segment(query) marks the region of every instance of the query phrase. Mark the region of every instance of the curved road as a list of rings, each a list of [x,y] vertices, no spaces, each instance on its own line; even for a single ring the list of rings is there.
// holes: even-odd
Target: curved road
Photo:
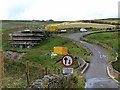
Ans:
[[[82,43],[88,47],[93,53],[93,54],[90,65],[88,69],[85,73],[84,75],[86,79],[85,88],[118,88],[118,84],[108,76],[107,71],[107,62],[109,57],[108,53],[104,50],[104,48],[94,45],[88,43],[83,41],[80,41],[80,37],[87,34],[91,33],[93,32],[86,32],[82,33],[78,33],[72,34],[66,37],[76,41],[78,41]]]

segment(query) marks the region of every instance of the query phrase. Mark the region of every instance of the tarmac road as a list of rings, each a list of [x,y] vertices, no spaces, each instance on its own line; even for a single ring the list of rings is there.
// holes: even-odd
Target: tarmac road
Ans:
[[[104,48],[98,46],[82,41],[80,41],[80,37],[87,34],[91,33],[93,32],[85,32],[81,33],[78,33],[72,34],[66,37],[72,39],[76,41],[78,41],[82,43],[88,47],[93,53],[93,54],[90,65],[88,69],[85,73],[84,75],[86,80],[85,87],[86,88],[92,88],[90,89],[94,90],[94,88],[118,88],[118,86],[117,82],[116,82],[108,76],[107,71],[107,63],[109,56],[107,52],[106,52]]]

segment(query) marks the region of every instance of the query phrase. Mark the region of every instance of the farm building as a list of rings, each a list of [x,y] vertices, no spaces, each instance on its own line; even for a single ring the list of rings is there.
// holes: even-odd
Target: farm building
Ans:
[[[9,40],[9,45],[10,43],[11,47],[22,48],[30,48],[38,44],[39,44],[39,42],[45,39],[47,39],[47,36],[44,32],[36,30],[25,30],[21,31],[15,32],[9,34],[10,39]]]

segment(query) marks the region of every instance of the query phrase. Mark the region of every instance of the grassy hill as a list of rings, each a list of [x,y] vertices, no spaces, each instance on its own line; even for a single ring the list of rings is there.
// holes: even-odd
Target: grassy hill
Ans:
[[[85,22],[83,21],[88,22],[94,23],[93,22],[95,23],[96,21],[96,23],[101,22],[105,23],[103,22],[105,22],[109,24],[112,23],[120,23],[120,18],[107,18],[105,19],[100,19],[88,20],[78,20],[81,21]]]
[[[111,22],[116,23],[120,23],[120,18],[110,18],[106,19],[97,19],[94,21],[106,22]]]
[[[92,30],[99,30],[104,29],[104,30],[109,28],[114,29],[116,29],[116,25],[119,24],[120,24],[120,19],[116,18],[111,18],[107,19],[102,19],[88,20],[83,20],[71,21],[58,23],[48,24],[52,26],[57,26],[61,29],[66,28],[86,28]]]
[[[56,24],[50,24],[48,25],[54,26],[58,26],[58,28],[91,28],[89,27],[94,28],[100,29],[103,28],[101,29],[110,28],[114,28],[115,26],[114,25],[104,24],[91,23],[79,22],[64,22],[66,23],[62,23],[58,24],[60,23]]]

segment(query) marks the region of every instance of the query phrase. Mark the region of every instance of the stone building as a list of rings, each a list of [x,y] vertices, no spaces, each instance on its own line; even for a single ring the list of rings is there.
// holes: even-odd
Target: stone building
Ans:
[[[40,43],[40,41],[47,39],[47,35],[42,31],[36,30],[25,30],[21,31],[15,32],[9,34],[10,39],[9,37],[9,43],[11,47],[20,48],[30,48]]]

